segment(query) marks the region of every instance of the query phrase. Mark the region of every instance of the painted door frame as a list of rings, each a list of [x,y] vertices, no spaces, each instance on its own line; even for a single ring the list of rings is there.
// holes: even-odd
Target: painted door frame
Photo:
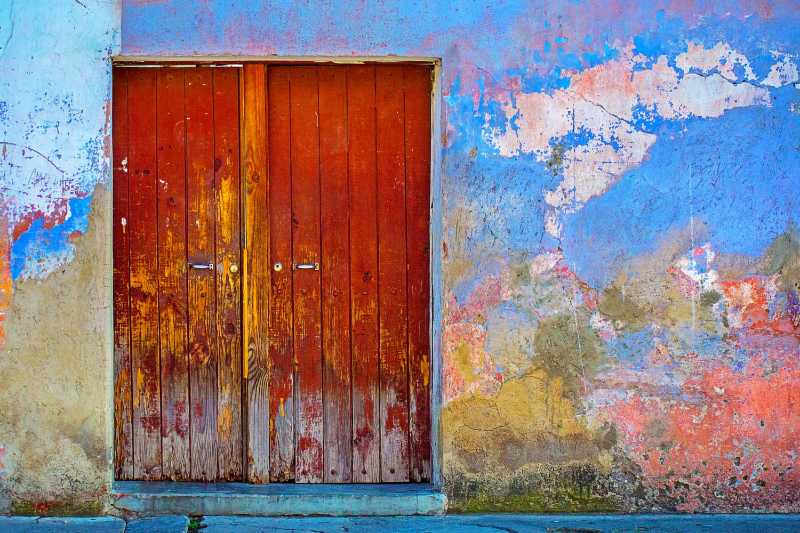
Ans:
[[[387,56],[244,56],[235,55],[213,56],[127,56],[121,55],[112,57],[112,65],[117,66],[148,68],[166,66],[181,66],[192,67],[200,65],[239,66],[245,63],[259,63],[267,65],[294,64],[318,65],[323,64],[362,64],[411,63],[430,66],[432,70],[430,172],[430,220],[429,231],[430,253],[429,263],[430,287],[429,301],[430,309],[430,320],[431,384],[430,388],[431,402],[431,483],[436,490],[443,487],[443,459],[441,413],[443,397],[443,354],[442,350],[443,330],[443,273],[442,266],[443,234],[443,199],[442,180],[443,176],[442,141],[443,128],[442,61],[439,57]],[[114,406],[114,392],[113,387],[110,404],[113,420]],[[111,360],[114,361],[114,343],[111,342]],[[114,311],[112,306],[108,312],[112,321]],[[110,244],[113,252],[113,236]],[[240,199],[244,203],[244,194]]]

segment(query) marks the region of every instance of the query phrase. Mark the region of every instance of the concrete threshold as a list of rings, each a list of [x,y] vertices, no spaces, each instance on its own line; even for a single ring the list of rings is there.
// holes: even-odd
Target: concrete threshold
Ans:
[[[181,515],[312,516],[385,516],[408,515],[440,515],[446,511],[447,500],[444,493],[428,484],[288,484],[278,483],[259,485],[240,483],[150,482],[132,481],[118,481],[113,484],[111,495],[114,507],[123,515]]]

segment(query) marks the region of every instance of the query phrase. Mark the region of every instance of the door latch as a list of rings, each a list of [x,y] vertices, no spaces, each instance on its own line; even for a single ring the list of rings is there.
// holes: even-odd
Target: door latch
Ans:
[[[298,263],[293,266],[297,270],[316,270],[318,271],[320,267],[318,263]]]
[[[208,264],[200,263],[189,263],[189,265],[192,269],[203,270],[214,270],[214,264],[212,263],[206,263]]]

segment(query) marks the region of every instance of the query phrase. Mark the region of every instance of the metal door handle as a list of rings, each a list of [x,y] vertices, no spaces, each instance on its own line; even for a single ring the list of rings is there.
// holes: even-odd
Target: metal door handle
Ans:
[[[205,264],[201,263],[189,263],[189,265],[192,269],[205,270],[214,270],[214,264],[212,263]]]
[[[297,270],[319,270],[319,263],[297,263],[299,264],[295,264],[294,268]]]

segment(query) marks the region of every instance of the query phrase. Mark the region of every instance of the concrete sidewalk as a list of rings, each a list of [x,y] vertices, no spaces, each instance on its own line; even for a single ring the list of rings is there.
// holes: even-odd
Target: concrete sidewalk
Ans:
[[[221,516],[204,517],[199,525],[201,533],[240,533],[284,532],[289,531],[315,533],[441,532],[485,533],[492,530],[518,533],[681,533],[704,532],[745,533],[781,533],[800,532],[800,515],[507,515],[462,515],[402,517],[326,518],[322,517],[284,518]],[[185,533],[189,526],[189,518],[185,516],[165,516],[139,519],[127,522],[115,517],[66,518],[0,517],[0,533],[43,533],[47,532],[116,533]]]

